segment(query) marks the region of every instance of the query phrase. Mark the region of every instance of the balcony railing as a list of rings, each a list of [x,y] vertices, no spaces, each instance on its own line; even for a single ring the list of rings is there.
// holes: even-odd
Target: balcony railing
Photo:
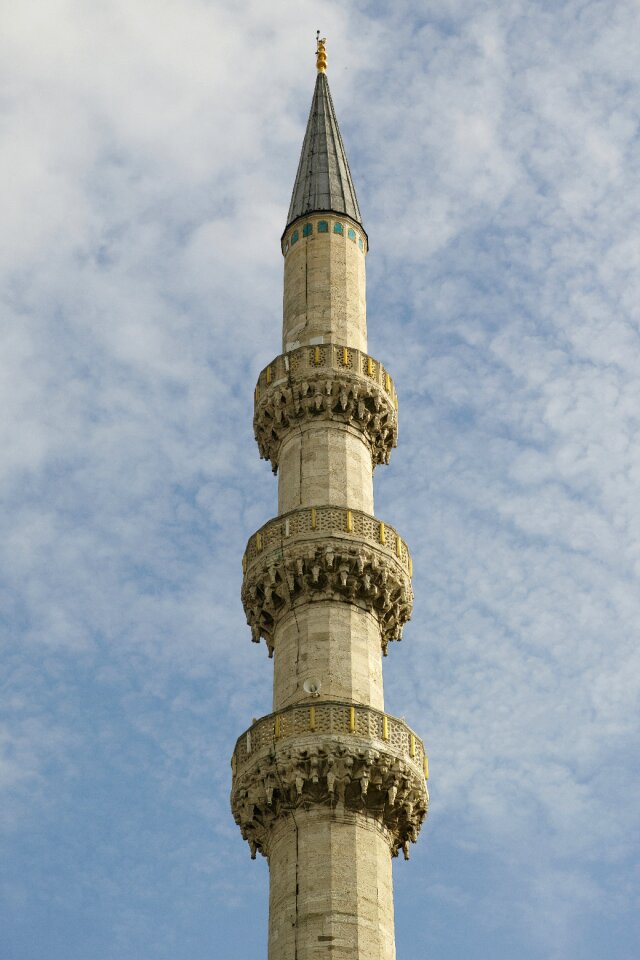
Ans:
[[[292,706],[257,720],[237,741],[232,760],[234,773],[265,747],[274,746],[280,742],[315,735],[322,736],[341,735],[382,747],[386,744],[396,753],[418,766],[428,778],[428,761],[423,742],[404,721],[369,707],[333,701],[317,701]]]

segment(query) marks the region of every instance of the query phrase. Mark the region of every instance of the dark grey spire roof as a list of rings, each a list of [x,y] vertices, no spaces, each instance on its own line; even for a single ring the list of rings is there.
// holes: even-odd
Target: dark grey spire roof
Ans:
[[[319,71],[317,79],[287,220],[287,227],[299,217],[312,212],[331,211],[346,215],[361,224],[361,215],[344,147],[340,133],[326,75]]]

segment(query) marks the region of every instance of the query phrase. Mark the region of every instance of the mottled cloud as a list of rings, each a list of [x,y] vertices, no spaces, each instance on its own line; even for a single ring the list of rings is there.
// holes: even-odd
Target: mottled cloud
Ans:
[[[247,536],[276,510],[276,483],[250,437],[252,392],[258,369],[279,351],[282,290],[279,246],[313,84],[314,29],[329,36],[329,78],[371,244],[368,266],[369,345],[396,377],[400,394],[400,446],[375,476],[377,513],[405,532],[414,553],[415,619],[385,661],[387,707],[424,734],[431,754],[432,813],[410,863],[395,871],[399,956],[556,958],[634,955],[638,827],[637,796],[640,556],[638,145],[637,7],[633,2],[320,4],[108,3],[99,7],[27,1],[8,14],[1,46],[3,97],[0,402],[1,578],[4,635],[0,751],[4,853],[0,875],[3,953],[12,960],[74,958],[209,956],[212,942],[229,958],[265,953],[266,865],[251,864],[228,810],[229,758],[235,737],[270,706],[271,663],[251,642],[239,600],[240,558]]]

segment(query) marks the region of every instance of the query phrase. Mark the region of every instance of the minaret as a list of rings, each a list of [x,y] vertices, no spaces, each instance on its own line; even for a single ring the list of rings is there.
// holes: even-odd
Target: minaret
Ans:
[[[393,960],[395,956],[391,858],[415,841],[428,807],[427,760],[421,739],[401,720],[384,713],[381,661],[390,640],[398,640],[412,609],[411,558],[405,541],[391,526],[373,516],[372,470],[387,461],[397,438],[397,395],[387,368],[367,353],[365,266],[368,244],[326,77],[325,40],[317,40],[317,79],[281,249],[284,259],[283,351],[261,372],[255,391],[254,430],[261,454],[278,474],[278,515],[250,538],[243,559],[242,600],[254,642],[264,638],[274,663],[273,713],[254,722],[238,740],[233,755],[232,811],[254,858],[257,851],[268,858],[270,875],[269,960]]]

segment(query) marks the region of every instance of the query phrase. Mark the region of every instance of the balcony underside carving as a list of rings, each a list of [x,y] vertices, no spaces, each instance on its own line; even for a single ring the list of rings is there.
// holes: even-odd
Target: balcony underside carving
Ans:
[[[256,754],[233,778],[231,801],[233,815],[251,849],[252,859],[258,851],[268,857],[270,829],[278,818],[315,804],[376,818],[385,829],[393,857],[402,849],[405,859],[409,859],[409,843],[415,842],[428,808],[428,793],[424,777],[414,763],[377,744],[357,743],[346,738],[314,739],[307,737],[292,743],[277,744]]]
[[[350,602],[377,616],[380,624],[383,650],[385,654],[389,640],[401,640],[403,624],[410,619],[413,597],[410,578],[400,565],[375,547],[336,538],[325,537],[313,542],[289,543],[286,548],[266,553],[246,571],[242,589],[242,601],[254,642],[265,639],[271,656],[273,652],[275,628],[280,618],[291,609],[306,603],[327,600],[340,600]]]
[[[273,472],[277,472],[280,446],[285,435],[291,427],[322,419],[329,419],[352,425],[361,431],[370,448],[373,466],[389,462],[392,448],[397,444],[397,415],[392,403],[376,385],[357,378],[332,374],[330,378],[321,375],[298,383],[277,386],[259,403],[254,416],[254,431],[262,459],[271,460]]]
[[[291,427],[323,419],[328,419],[351,425],[361,432],[371,451],[373,466],[389,462],[392,448],[397,445],[397,399],[393,382],[382,366],[357,350],[330,344],[315,347],[304,347],[277,358],[261,374],[256,388],[254,418],[254,431],[261,457],[271,461],[273,472],[277,471],[281,441]]]
[[[410,619],[413,600],[411,584],[412,564],[407,546],[394,529],[365,513],[333,507],[316,507],[296,510],[270,521],[249,540],[243,560],[242,601],[254,643],[264,636],[271,656],[273,652],[275,626],[288,611],[305,603],[332,600],[349,602],[375,615],[380,623],[382,648],[385,654],[389,640],[401,639],[403,625]]]

